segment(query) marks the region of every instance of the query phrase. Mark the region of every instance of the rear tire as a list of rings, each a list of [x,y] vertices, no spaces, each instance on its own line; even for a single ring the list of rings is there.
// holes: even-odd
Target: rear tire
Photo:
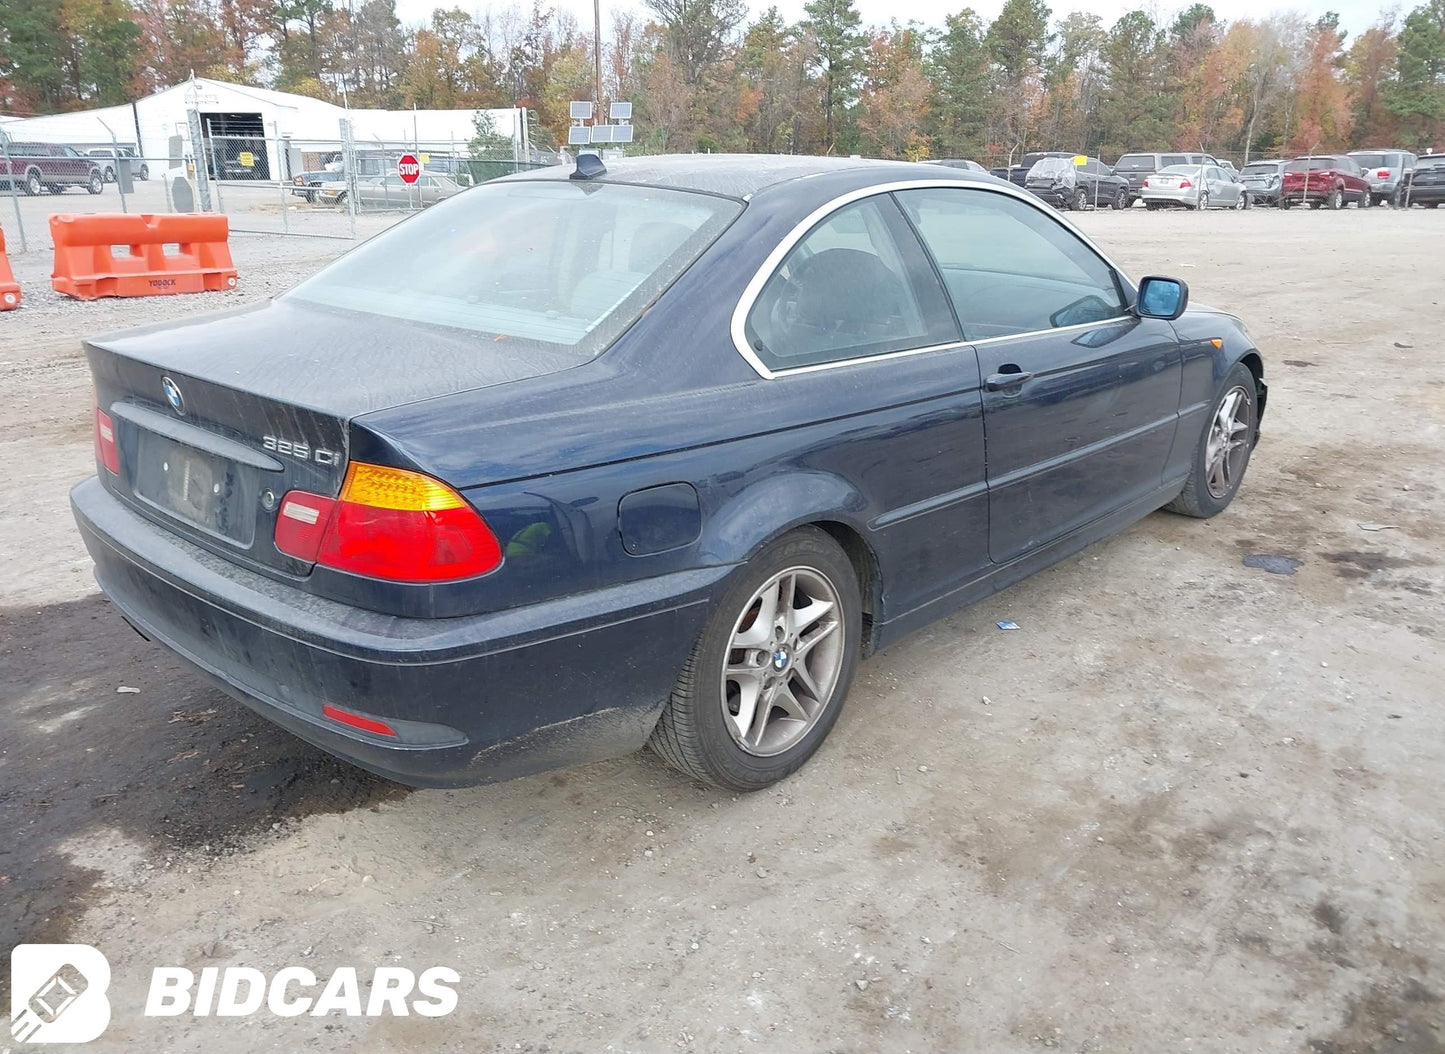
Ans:
[[[749,559],[727,587],[682,670],[648,745],[671,766],[695,779],[739,792],[761,790],[798,770],[821,745],[841,713],[860,656],[861,602],[856,572],[845,553],[830,536],[815,527],[802,527],[780,538]],[[808,614],[820,602],[833,604],[820,615]],[[749,709],[745,697],[749,686],[756,701]]]
[[[1282,210],[1287,210],[1293,207],[1293,202],[1289,199],[1281,197],[1278,202],[1278,207]]]
[[[1343,188],[1336,187],[1330,192],[1326,202],[1327,207],[1333,211],[1338,211],[1344,207],[1344,197]]]
[[[1070,204],[1070,208],[1074,211],[1086,211],[1088,204],[1088,196],[1085,188],[1079,187],[1075,191]]]
[[[1113,210],[1125,210],[1130,207],[1130,203],[1127,191],[1121,188],[1117,193],[1112,204]]]
[[[24,192],[27,196],[39,196],[44,188],[39,174],[35,169],[27,173],[23,186]]]
[[[1253,373],[1243,363],[1236,363],[1228,373],[1206,419],[1198,441],[1190,473],[1180,494],[1163,508],[1169,511],[1197,518],[1210,518],[1223,511],[1232,501],[1242,481],[1257,437],[1258,427],[1258,395]],[[1228,401],[1233,401],[1232,408],[1225,408]]]
[[[1196,204],[1196,211],[1206,211],[1209,207],[1210,199],[1207,192],[1202,190]]]
[[[104,188],[104,183],[102,174],[97,171],[91,173],[86,185],[88,192],[93,195],[98,195],[102,193]]]

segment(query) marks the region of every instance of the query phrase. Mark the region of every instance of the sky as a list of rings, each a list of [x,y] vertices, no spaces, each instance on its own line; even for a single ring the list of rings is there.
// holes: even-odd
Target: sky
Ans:
[[[1247,17],[1259,17],[1274,10],[1296,9],[1312,21],[1329,9],[1340,13],[1342,27],[1350,33],[1349,42],[1376,21],[1383,6],[1392,6],[1389,0],[1284,0],[1278,4],[1265,0],[1210,0],[1218,17],[1226,21]],[[971,6],[986,21],[996,16],[1004,0],[908,0],[903,4],[892,0],[854,0],[865,25],[884,24],[895,18],[902,22],[914,19],[927,25],[941,26],[946,15]],[[1176,0],[1094,0],[1090,2],[1052,1],[1055,20],[1076,9],[1099,15],[1107,27],[1130,9],[1156,9],[1158,21],[1168,21],[1189,3]],[[485,0],[397,0],[396,11],[404,25],[413,26],[428,21],[432,10],[440,5],[473,13],[486,6]],[[592,0],[543,0],[559,8],[573,11],[582,26],[592,25]],[[645,6],[638,0],[602,0],[601,13],[605,35],[613,11],[629,8],[641,12]],[[782,15],[791,22],[802,17],[804,0],[775,0]],[[530,9],[530,0],[494,0],[491,6],[498,9],[516,4]],[[753,16],[768,6],[767,0],[748,0]],[[1401,9],[1407,12],[1421,0],[1404,0]]]

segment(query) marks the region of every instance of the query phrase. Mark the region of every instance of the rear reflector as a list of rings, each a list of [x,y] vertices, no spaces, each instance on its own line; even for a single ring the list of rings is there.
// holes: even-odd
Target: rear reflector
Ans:
[[[95,447],[97,460],[112,474],[119,474],[119,459],[112,419],[97,406],[95,412]]]
[[[322,711],[324,716],[339,723],[347,725],[374,734],[395,737],[396,733],[392,727],[381,720],[339,708],[330,704],[323,704]]]
[[[278,549],[298,559],[366,577],[405,582],[439,582],[479,576],[495,569],[502,561],[501,545],[484,520],[462,497],[445,484],[421,473],[353,462],[337,500],[303,491],[288,492],[279,510],[274,538]]]

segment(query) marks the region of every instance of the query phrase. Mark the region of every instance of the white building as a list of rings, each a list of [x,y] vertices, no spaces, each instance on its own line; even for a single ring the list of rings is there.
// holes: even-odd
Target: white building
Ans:
[[[197,77],[125,105],[4,122],[3,133],[14,142],[42,142],[85,147],[134,146],[145,159],[178,159],[191,154],[188,111],[198,111],[204,137],[235,137],[253,141],[230,144],[236,153],[242,147],[254,156],[257,178],[284,178],[313,165],[314,156],[339,149],[342,119],[350,119],[356,147],[413,147],[424,151],[464,153],[474,135],[476,110],[436,110],[392,111],[347,108],[305,96]],[[525,110],[515,108],[490,110],[495,133],[512,140],[516,157],[525,157],[530,144]]]

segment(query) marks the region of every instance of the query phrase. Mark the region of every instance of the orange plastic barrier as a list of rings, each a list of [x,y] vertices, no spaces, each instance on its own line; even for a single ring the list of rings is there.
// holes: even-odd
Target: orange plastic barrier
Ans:
[[[88,215],[58,214],[49,217],[54,250],[53,289],[84,301],[106,296],[126,297],[227,290],[235,287],[238,276],[228,246],[229,221],[225,214],[208,213],[187,215],[105,214]],[[179,253],[166,254],[166,245],[177,245]]]
[[[0,311],[12,310],[19,306],[21,299],[21,292],[19,284],[15,280],[7,255],[3,230],[0,230]]]

